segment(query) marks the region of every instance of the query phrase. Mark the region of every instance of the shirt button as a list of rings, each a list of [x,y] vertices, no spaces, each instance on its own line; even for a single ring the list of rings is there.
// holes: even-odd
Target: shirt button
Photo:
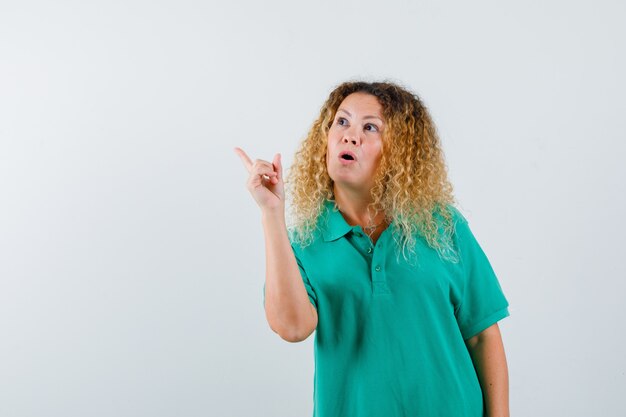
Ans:
[[[371,253],[372,252],[372,248],[370,246],[367,250],[367,253]]]
[[[380,272],[381,268],[380,266],[376,266],[375,269],[377,272]]]

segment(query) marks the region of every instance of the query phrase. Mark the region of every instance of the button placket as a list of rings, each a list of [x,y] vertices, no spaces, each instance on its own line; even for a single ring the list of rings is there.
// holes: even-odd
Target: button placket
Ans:
[[[387,231],[385,230],[379,237],[375,243],[367,235],[367,254],[371,256],[369,265],[372,283],[373,296],[386,295],[392,294],[388,284],[385,270],[386,256],[383,248],[386,243],[385,240]]]
[[[389,294],[390,292],[386,278],[384,268],[384,259],[383,254],[380,250],[373,256],[372,263],[372,276],[373,294]]]

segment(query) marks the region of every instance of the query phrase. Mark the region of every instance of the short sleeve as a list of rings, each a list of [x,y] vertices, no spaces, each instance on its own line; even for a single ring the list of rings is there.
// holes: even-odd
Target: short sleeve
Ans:
[[[317,310],[317,296],[310,282],[305,270],[292,242],[291,246],[293,251],[299,268],[300,274],[302,279],[310,301]],[[265,282],[263,288],[263,305],[265,305]]]
[[[502,290],[497,277],[487,257],[471,231],[466,219],[461,216],[456,224],[456,241],[459,249],[462,280],[462,289],[460,302],[454,310],[463,339],[466,340],[484,330],[509,315],[508,308],[509,304]]]

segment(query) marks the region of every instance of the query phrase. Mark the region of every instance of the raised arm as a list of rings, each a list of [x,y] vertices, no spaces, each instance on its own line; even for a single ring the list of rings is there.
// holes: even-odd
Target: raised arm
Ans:
[[[265,291],[265,306],[266,318],[271,329],[288,342],[298,342],[306,339],[316,328],[318,319],[316,310],[309,300],[288,236],[285,220],[284,187],[280,154],[276,155],[272,163],[258,159],[253,162],[241,148],[235,148],[235,152],[239,155],[250,175],[247,182],[247,187],[260,208],[265,240],[266,264]]]

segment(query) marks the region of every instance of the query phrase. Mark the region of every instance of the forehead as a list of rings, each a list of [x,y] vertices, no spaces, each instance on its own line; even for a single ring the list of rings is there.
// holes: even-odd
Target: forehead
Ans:
[[[342,101],[338,108],[338,109],[344,109],[351,113],[374,115],[382,118],[382,107],[375,96],[362,92],[357,92],[349,95]]]

